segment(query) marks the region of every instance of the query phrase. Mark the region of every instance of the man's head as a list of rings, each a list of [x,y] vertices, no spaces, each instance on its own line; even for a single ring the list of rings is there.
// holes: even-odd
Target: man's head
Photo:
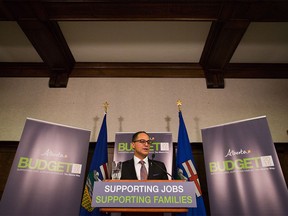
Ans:
[[[144,131],[139,131],[134,134],[132,138],[132,147],[134,150],[134,155],[140,159],[143,159],[149,154],[151,141],[149,134],[148,134]]]

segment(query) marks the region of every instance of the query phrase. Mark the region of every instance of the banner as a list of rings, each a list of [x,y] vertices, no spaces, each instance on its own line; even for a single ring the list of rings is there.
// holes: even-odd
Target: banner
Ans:
[[[268,126],[268,123],[265,116],[261,117],[240,121],[208,128],[202,129],[203,146],[210,205],[211,215],[288,215],[288,194],[286,184]]]
[[[154,159],[160,161],[164,163],[169,174],[172,174],[173,156],[173,150],[172,133],[164,132],[163,133],[159,132],[155,132],[151,133],[148,133],[153,140],[152,144],[150,146],[150,151],[149,156],[150,160],[152,157],[152,153],[156,155]],[[114,156],[113,161],[117,163],[125,161],[130,159],[133,158],[134,152],[134,151],[131,145],[133,133],[128,133],[123,132],[119,133],[116,133],[115,137]],[[168,178],[171,179],[170,175]]]
[[[195,185],[191,182],[164,180],[151,180],[141,181],[137,180],[133,181],[129,180],[128,181],[122,180],[115,181],[99,181],[94,183],[92,206],[96,207],[125,208],[187,208],[196,207]]]
[[[80,205],[88,151],[90,135],[90,131],[80,129],[27,118],[26,122],[4,191],[1,202],[0,211],[0,215],[60,215],[79,215]]]

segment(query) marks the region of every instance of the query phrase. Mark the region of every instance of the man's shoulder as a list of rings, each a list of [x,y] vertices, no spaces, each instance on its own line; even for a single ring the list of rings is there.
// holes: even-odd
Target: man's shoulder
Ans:
[[[127,164],[134,163],[133,157],[132,159],[127,160],[122,162],[122,164]]]
[[[157,160],[150,160],[150,159],[148,160],[152,163],[157,163],[159,165],[165,166],[164,162]]]

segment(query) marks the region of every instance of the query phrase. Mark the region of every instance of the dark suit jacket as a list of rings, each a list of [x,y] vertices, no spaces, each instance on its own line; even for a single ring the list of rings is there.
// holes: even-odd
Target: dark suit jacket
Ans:
[[[159,180],[163,179],[164,180],[168,180],[168,178],[165,164],[163,162],[157,161],[148,159],[149,167],[148,176],[148,180]],[[121,179],[126,179],[126,180],[130,179],[133,180],[137,180],[137,177],[134,165],[134,158],[131,159],[126,161],[125,160],[122,164],[121,175]]]

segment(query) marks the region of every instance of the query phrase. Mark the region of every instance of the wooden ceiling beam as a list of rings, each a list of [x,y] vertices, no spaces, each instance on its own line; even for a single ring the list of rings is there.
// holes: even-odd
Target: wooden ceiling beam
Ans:
[[[74,69],[71,72],[69,77],[111,77],[113,78],[118,77],[127,78],[131,77],[138,78],[142,77],[147,78],[204,78],[204,73],[201,66],[195,62],[195,64],[191,63],[75,63]],[[0,77],[47,77],[51,76],[49,70],[44,63],[0,63]]]
[[[74,66],[75,62],[74,58],[71,52],[59,26],[56,21],[52,21],[47,19],[47,15],[48,13],[43,6],[40,1],[5,1],[7,7],[10,11],[12,15],[35,49],[43,61],[48,67],[50,71],[50,76],[49,87],[66,87],[68,83],[69,75]]]
[[[200,59],[200,63],[204,69],[206,78],[207,88],[224,88],[224,71],[226,66],[230,61],[236,49],[248,27],[250,22],[243,20],[236,20],[234,21],[214,21],[212,24],[202,55]]]
[[[175,1],[161,0],[156,0],[150,1],[144,0],[140,1],[114,0],[91,1],[81,0],[70,1],[62,0],[36,0],[32,1],[22,0],[2,0],[0,3],[0,20],[13,21],[16,19],[30,20],[36,17],[43,17],[40,11],[31,11],[29,7],[45,8],[42,12],[46,12],[44,18],[50,20],[64,21],[65,20],[127,20],[135,21],[140,20],[202,20],[218,20],[223,18],[223,8],[238,8],[226,11],[229,12],[229,19],[248,19],[255,22],[269,21],[273,22],[277,21],[279,22],[288,21],[288,2],[283,0],[275,0],[261,1],[257,0],[243,1],[232,1],[222,0],[218,1],[204,0],[201,1],[197,0],[179,0]],[[7,8],[15,8],[12,10],[17,10],[18,17],[11,16],[10,12]]]
[[[130,20],[134,21],[141,20],[195,20],[216,20],[221,19],[223,8],[237,8],[237,10],[231,10],[234,12],[230,14],[230,19],[248,19],[251,21],[288,21],[288,2],[281,0],[275,0],[260,2],[258,0],[242,1],[229,1],[225,0],[219,1],[204,0],[200,1],[195,0],[195,1],[180,0],[172,2],[165,0],[143,1],[118,1],[120,0],[113,1],[109,0],[105,1],[83,1],[85,0],[71,3],[63,1],[58,1],[57,3],[50,1],[44,1],[43,3],[50,13],[49,14],[50,19],[57,20]]]
[[[211,1],[191,1],[161,1],[112,1],[90,2],[78,2],[74,4],[67,4],[64,2],[57,4],[45,3],[46,6],[50,12],[50,18],[57,20],[69,20],[73,19],[84,20],[130,20],[135,21],[140,20],[142,21],[157,20],[214,20],[217,16],[218,11],[221,7],[221,4]]]
[[[115,77],[127,78],[131,77],[144,78],[205,78],[204,71],[200,64],[194,63],[103,63],[76,63],[70,75],[70,78],[75,77],[83,78],[87,77],[100,78],[106,77],[117,78]],[[223,73],[224,78],[245,78],[267,78],[271,79],[288,78],[288,64],[250,63],[229,63]],[[51,74],[49,68],[43,63],[6,63],[0,62],[0,77],[50,77]],[[212,78],[210,79],[217,79],[217,77]]]
[[[49,68],[51,73],[51,77],[49,83],[49,87],[67,87],[69,75],[74,66],[75,62],[74,58],[58,25],[56,21],[34,21],[36,20],[28,21],[21,21],[17,21],[22,30],[30,41],[33,46],[43,61]]]
[[[28,63],[12,62],[14,63],[8,62],[0,62],[0,77],[48,77],[50,76],[50,72],[48,66],[43,63]]]
[[[204,78],[204,73],[201,66],[197,63],[76,63],[73,72],[71,73],[71,77],[83,77],[83,75],[87,77],[117,77],[150,78]]]
[[[263,79],[267,78],[272,79],[287,79],[288,77],[288,64],[282,63],[284,64],[276,63],[244,63],[246,64],[240,63],[229,63],[226,67],[225,71],[224,72],[224,77],[227,78],[248,78],[250,79],[255,78],[259,78]]]

